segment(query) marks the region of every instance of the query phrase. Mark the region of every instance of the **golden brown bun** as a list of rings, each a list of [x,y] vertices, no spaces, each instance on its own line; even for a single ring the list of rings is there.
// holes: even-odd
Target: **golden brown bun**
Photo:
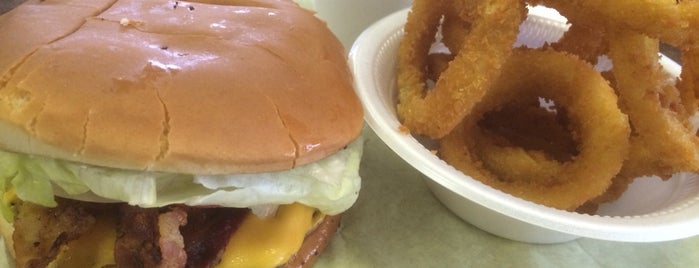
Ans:
[[[71,4],[61,4],[56,0],[34,0],[0,16],[0,35],[14,38],[0,38],[0,117],[0,148],[24,153],[43,155],[97,165],[129,169],[206,174],[256,172],[286,169],[318,160],[340,149],[358,136],[362,126],[362,108],[355,94],[343,47],[322,22],[311,13],[292,2],[268,0],[242,1],[206,1],[231,4],[223,5],[159,0],[75,1]]]

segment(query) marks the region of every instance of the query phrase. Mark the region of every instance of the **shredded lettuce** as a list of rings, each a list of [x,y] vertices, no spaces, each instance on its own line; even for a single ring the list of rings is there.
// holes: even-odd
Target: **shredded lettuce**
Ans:
[[[55,195],[79,200],[97,202],[126,202],[131,205],[145,207],[157,207],[173,204],[184,204],[192,206],[207,205],[234,207],[250,207],[264,205],[276,205],[297,202],[316,208],[327,214],[337,214],[349,208],[356,200],[360,187],[359,165],[363,149],[363,141],[361,137],[344,149],[322,160],[285,171],[255,174],[202,175],[136,171],[85,165],[51,158],[0,151],[0,189],[3,194],[11,190],[15,191],[20,199],[49,207],[56,206]],[[4,202],[0,206],[0,211],[9,221],[7,213],[10,209]]]

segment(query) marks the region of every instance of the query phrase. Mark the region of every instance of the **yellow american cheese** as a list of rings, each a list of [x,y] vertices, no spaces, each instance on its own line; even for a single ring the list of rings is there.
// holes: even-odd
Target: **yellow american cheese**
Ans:
[[[82,235],[77,239],[70,241],[64,246],[58,256],[48,267],[103,267],[107,265],[115,264],[114,255],[114,247],[116,239],[116,217],[112,215],[105,215],[96,218],[95,226],[87,233]]]
[[[313,217],[314,209],[300,204],[292,204],[279,207],[277,213],[273,218],[261,219],[251,214],[246,217],[235,234],[231,239],[222,256],[222,260],[217,268],[242,267],[276,267],[287,262],[292,255],[297,252],[304,240],[306,233],[314,224]]]

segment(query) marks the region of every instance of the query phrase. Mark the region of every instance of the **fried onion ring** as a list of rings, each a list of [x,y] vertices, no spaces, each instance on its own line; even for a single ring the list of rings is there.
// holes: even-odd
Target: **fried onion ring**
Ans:
[[[613,179],[613,183],[605,193],[590,202],[598,204],[614,201],[625,192],[631,182],[637,177],[655,175],[666,178],[677,172],[684,171],[696,171],[699,166],[699,140],[686,122],[686,114],[677,90],[674,86],[668,83],[668,77],[658,62],[659,41],[637,32],[619,30],[613,33],[614,37],[609,39],[609,55],[614,65],[612,70],[621,106],[628,115],[633,129],[630,144],[629,156],[618,175]],[[683,70],[683,74],[692,70]]]
[[[618,173],[627,154],[630,129],[627,117],[618,108],[616,95],[605,79],[587,63],[571,55],[549,50],[515,50],[494,85],[454,131],[440,140],[439,154],[447,162],[463,172],[497,189],[530,201],[559,209],[572,210],[603,193],[611,183],[611,178]],[[495,175],[489,170],[484,168],[482,160],[475,153],[475,147],[478,142],[473,134],[478,128],[477,123],[486,112],[520,98],[532,96],[539,96],[551,99],[566,108],[569,124],[579,137],[579,153],[573,161],[562,163],[555,183],[534,183],[530,181],[505,181]]]
[[[549,101],[543,100],[537,97],[533,101],[525,100],[521,102],[508,104],[499,110],[486,113],[478,124],[486,135],[485,139],[491,139],[495,144],[521,147],[526,150],[539,151],[545,152],[552,159],[564,162],[572,160],[577,153],[576,142],[569,130],[566,113],[563,107],[557,107]]]
[[[477,141],[475,152],[486,168],[499,178],[506,181],[527,180],[533,183],[554,183],[558,178],[556,174],[560,171],[561,163],[572,160],[577,154],[576,144],[567,128],[567,123],[564,119],[565,113],[562,109],[542,106],[540,98],[535,98],[533,102],[526,100],[517,100],[518,103],[510,103],[498,110],[486,113],[478,123],[480,131],[475,131]]]
[[[404,29],[405,34],[399,48],[398,69],[397,73],[398,99],[397,112],[402,122],[412,133],[425,135],[432,138],[441,138],[452,130],[481,98],[499,75],[501,67],[507,60],[510,54],[518,32],[518,27],[525,17],[526,9],[523,2],[516,0],[475,1],[475,7],[461,10],[460,18],[470,23],[471,29],[463,41],[458,53],[431,90],[427,91],[425,68],[429,48],[433,42],[441,18],[444,13],[439,11],[449,7],[449,3],[457,6],[465,4],[460,1],[449,2],[429,0],[415,0]]]
[[[612,59],[613,71],[604,73],[618,93],[622,111],[629,115],[632,128],[629,155],[618,175],[613,179],[613,183],[605,193],[591,201],[594,205],[613,201],[623,194],[633,180],[638,177],[655,175],[665,178],[682,171],[695,172],[699,170],[699,145],[692,119],[699,109],[698,92],[699,51],[696,42],[699,23],[699,1],[652,1],[648,0],[634,1],[574,1],[544,0],[534,2],[555,8],[572,23],[570,36],[571,42],[565,35],[560,44],[551,45],[557,49],[571,52],[589,60],[590,56],[606,54]],[[681,47],[683,61],[681,82],[676,86],[674,81],[658,63],[659,41]],[[631,16],[644,16],[631,21]]]
[[[651,37],[660,39],[675,46],[686,44],[699,33],[699,29],[689,27],[690,21],[695,20],[699,10],[691,1],[661,0],[610,1],[606,0],[540,0],[529,2],[540,4],[556,9],[567,17],[574,13],[576,17],[589,18],[582,22],[592,25],[617,29],[627,29],[646,34]]]
[[[456,12],[456,8],[450,8],[452,9],[447,9],[444,15],[440,30],[442,43],[448,48],[453,55],[457,55],[458,51],[462,46],[464,40],[469,33],[472,26],[471,22],[461,19],[460,13]]]
[[[584,24],[576,23],[574,19],[568,18],[569,22],[571,25],[560,40],[550,46],[556,50],[567,52],[573,54],[590,63],[596,64],[599,56],[604,55],[607,51],[605,39],[604,40],[605,34],[602,29],[590,27]]]
[[[433,81],[437,81],[442,72],[448,68],[448,64],[454,58],[452,54],[442,53],[433,53],[428,55],[427,62],[427,78]]]
[[[471,133],[478,142],[475,144],[474,153],[482,162],[484,168],[488,170],[502,181],[513,182],[518,181],[546,185],[556,182],[559,178],[557,174],[561,172],[562,164],[554,159],[552,159],[544,151],[528,150],[517,146],[496,144],[493,140],[488,138],[487,134],[477,133],[479,131],[475,130]]]
[[[658,61],[659,44],[658,40],[633,31],[617,31],[609,41],[610,50],[609,55],[614,65],[612,70],[616,83],[620,104],[628,115],[634,129],[634,133],[630,158],[625,165],[624,170],[634,170],[636,174],[627,174],[631,176],[654,175],[668,176],[676,172],[696,170],[699,165],[699,141],[692,131],[683,123],[677,112],[669,107],[664,107],[661,98],[668,86],[667,76]]]

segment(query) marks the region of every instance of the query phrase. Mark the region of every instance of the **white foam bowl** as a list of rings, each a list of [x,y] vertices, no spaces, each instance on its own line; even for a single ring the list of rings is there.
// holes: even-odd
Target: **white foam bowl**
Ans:
[[[427,147],[430,143],[399,131],[400,123],[395,113],[396,99],[395,79],[397,51],[408,10],[401,10],[379,21],[364,31],[355,42],[350,52],[350,64],[355,76],[356,88],[365,108],[365,120],[378,136],[399,156],[425,175],[425,181],[436,197],[448,208],[467,222],[490,233],[514,240],[533,243],[555,243],[568,241],[581,237],[605,240],[636,242],[649,242],[681,239],[699,234],[699,178],[694,174],[679,174],[667,181],[651,178],[636,180],[619,200],[601,207],[597,215],[588,215],[554,209],[517,198],[490,187],[462,173],[435,156]],[[537,47],[545,41],[556,41],[566,29],[565,19],[545,9],[533,8],[521,28],[518,43]],[[669,60],[663,58],[662,62],[670,73],[678,74],[681,68]]]

